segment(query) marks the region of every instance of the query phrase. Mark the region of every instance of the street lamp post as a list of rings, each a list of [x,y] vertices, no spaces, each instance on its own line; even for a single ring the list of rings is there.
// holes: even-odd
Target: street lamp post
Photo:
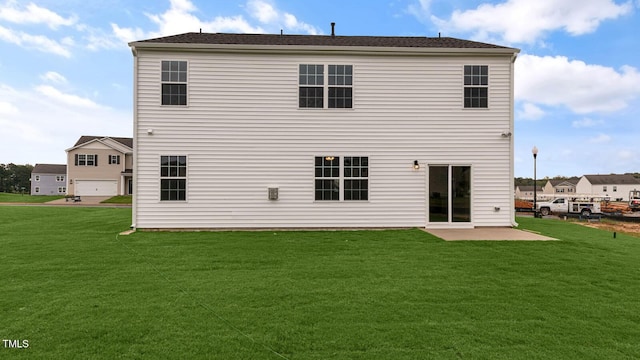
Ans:
[[[535,145],[532,149],[532,151],[534,162],[534,193],[533,191],[534,197],[533,209],[534,211],[534,217],[537,217],[537,198],[536,169],[536,162],[538,151],[538,149]]]

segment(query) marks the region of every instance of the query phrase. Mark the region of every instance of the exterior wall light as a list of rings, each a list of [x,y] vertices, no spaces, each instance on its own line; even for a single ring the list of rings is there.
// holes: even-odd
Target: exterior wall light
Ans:
[[[414,170],[418,170],[420,169],[420,165],[418,161],[419,160],[414,160],[413,164],[413,168]]]

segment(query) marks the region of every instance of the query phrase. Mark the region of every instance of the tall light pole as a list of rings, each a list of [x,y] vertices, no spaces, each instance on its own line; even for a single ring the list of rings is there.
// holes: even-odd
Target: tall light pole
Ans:
[[[534,193],[533,191],[534,197],[533,209],[534,211],[534,217],[537,217],[537,195],[536,174],[536,162],[538,151],[538,149],[535,145],[532,149],[532,151],[534,162]]]

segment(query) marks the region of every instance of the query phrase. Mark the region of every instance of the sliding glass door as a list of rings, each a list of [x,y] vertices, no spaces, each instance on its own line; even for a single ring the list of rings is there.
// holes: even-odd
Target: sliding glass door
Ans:
[[[471,222],[471,166],[439,165],[430,165],[428,178],[429,200],[429,222]]]

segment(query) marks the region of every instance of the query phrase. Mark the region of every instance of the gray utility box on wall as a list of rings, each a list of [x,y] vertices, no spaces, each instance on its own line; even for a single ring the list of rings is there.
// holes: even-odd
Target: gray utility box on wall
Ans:
[[[268,199],[271,200],[278,200],[278,195],[279,189],[277,188],[268,188]]]

